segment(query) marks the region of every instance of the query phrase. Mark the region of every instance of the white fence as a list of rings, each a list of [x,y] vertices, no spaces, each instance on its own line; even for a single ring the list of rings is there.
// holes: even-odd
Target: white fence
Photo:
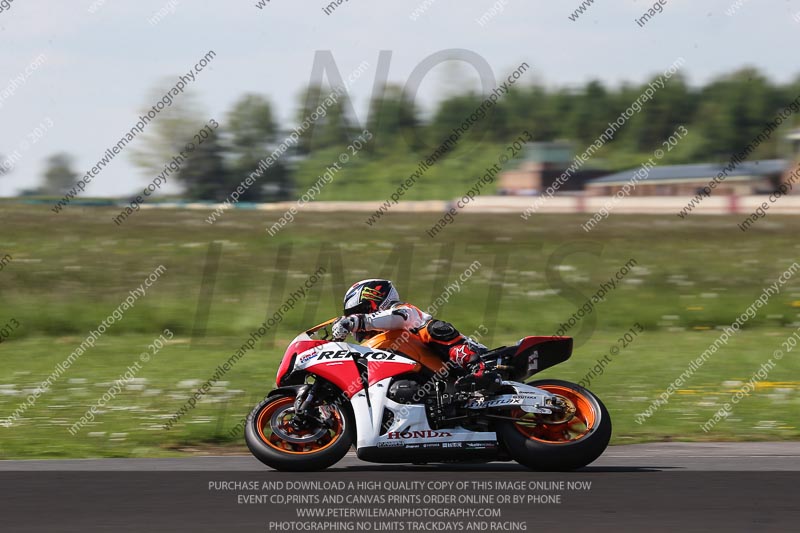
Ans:
[[[768,195],[752,196],[716,196],[706,197],[690,211],[690,215],[750,214],[765,201],[769,203],[769,214],[800,214],[800,195],[789,195],[778,198],[774,203],[770,203]],[[613,205],[613,214],[648,214],[675,215],[687,206],[692,197],[651,196],[647,197],[626,197]],[[594,196],[556,196],[543,202],[532,216],[538,213],[584,213],[591,214],[597,212],[607,204],[612,205],[612,197]],[[535,202],[536,197],[502,196],[485,196],[476,198],[465,207],[463,211],[486,213],[522,213]],[[303,205],[303,212],[315,211],[328,212],[335,211],[371,213],[378,210],[383,203],[379,201],[316,201]],[[443,212],[455,205],[455,201],[402,201],[392,207],[389,212]],[[194,203],[182,204],[163,203],[146,205],[141,208],[186,208],[212,211],[223,204]],[[258,210],[284,212],[297,202],[284,202],[244,205],[240,206]]]

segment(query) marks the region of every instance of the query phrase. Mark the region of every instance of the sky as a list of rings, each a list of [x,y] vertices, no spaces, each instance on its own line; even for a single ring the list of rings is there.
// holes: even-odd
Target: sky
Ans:
[[[200,0],[19,0],[0,2],[0,154],[18,153],[12,173],[0,177],[0,196],[10,196],[40,183],[46,157],[61,151],[74,156],[76,171],[83,175],[136,121],[142,109],[155,105],[154,88],[172,84],[211,49],[217,55],[191,86],[192,95],[206,115],[225,126],[225,114],[244,93],[259,93],[273,103],[282,127],[293,127],[300,94],[310,81],[316,54],[330,52],[344,78],[366,62],[366,66],[349,89],[360,123],[364,123],[381,51],[391,51],[390,61],[384,60],[390,82],[405,85],[411,72],[428,57],[445,50],[462,49],[485,60],[499,81],[523,61],[531,66],[520,83],[540,82],[552,86],[578,86],[594,78],[612,86],[625,82],[642,82],[662,72],[681,56],[686,61],[682,71],[692,85],[701,85],[718,76],[745,66],[756,66],[775,82],[786,83],[800,75],[796,50],[800,47],[800,0],[666,0],[662,10],[641,28],[636,22],[656,1],[598,0],[574,21],[569,19],[581,0],[408,0],[347,0],[327,14],[322,10],[331,0],[263,0],[263,9],[256,7],[259,0],[204,1]],[[480,87],[476,71],[464,61],[452,60],[436,65],[420,84],[417,103],[426,111],[444,96]],[[87,196],[129,196],[154,178],[134,165],[126,148],[87,187]],[[30,72],[29,65],[44,54],[37,69]],[[451,57],[463,57],[467,52],[447,52]]]

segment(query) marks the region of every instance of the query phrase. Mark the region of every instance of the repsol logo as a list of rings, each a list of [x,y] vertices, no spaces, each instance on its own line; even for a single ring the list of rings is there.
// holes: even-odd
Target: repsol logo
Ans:
[[[422,431],[391,432],[386,434],[388,439],[402,439],[425,438],[453,437],[450,432],[429,430]]]
[[[373,360],[393,360],[397,359],[396,354],[385,352],[369,352],[363,353],[345,350],[340,350],[338,351],[324,351],[318,354],[318,360],[325,360],[344,359],[361,356]]]

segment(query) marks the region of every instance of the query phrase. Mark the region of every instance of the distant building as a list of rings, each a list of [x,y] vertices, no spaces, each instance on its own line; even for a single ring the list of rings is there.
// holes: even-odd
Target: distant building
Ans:
[[[800,128],[789,133],[786,138],[790,145],[792,153],[796,156],[800,156]]]
[[[713,194],[720,196],[727,195],[746,196],[762,194],[771,194],[797,170],[800,163],[800,129],[788,133],[785,138],[789,146],[788,159],[778,159],[742,162],[735,169],[727,171],[727,177],[714,188]],[[729,162],[722,164],[701,164],[657,166],[649,170],[644,180],[641,173],[635,187],[628,187],[630,196],[689,196],[697,194],[728,166]],[[590,196],[612,196],[632,180],[633,176],[640,172],[641,167],[593,179],[585,185],[586,194]],[[800,194],[800,187],[792,187],[790,194]]]
[[[800,129],[791,132],[785,137],[791,148],[791,154],[792,160],[791,164],[787,165],[787,168],[782,177],[782,181],[786,182],[790,180],[790,175],[796,172],[800,166]],[[793,187],[790,193],[799,194],[800,192],[800,187]],[[794,182],[797,179],[795,174]]]
[[[505,171],[499,176],[498,193],[508,195],[534,195],[539,194],[553,183],[574,162],[574,148],[571,143],[563,142],[537,142],[528,144],[525,149],[523,158],[517,168]],[[576,172],[559,188],[559,192],[575,192],[583,190],[585,184],[588,180],[606,174],[603,170],[582,168]]]
[[[635,187],[630,192],[630,196],[688,196],[696,194],[726,167],[726,164],[701,164],[658,166],[650,169],[646,179],[637,181]],[[776,159],[748,162],[744,162],[728,173],[726,178],[714,190],[714,195],[740,195],[767,194],[775,191],[783,178],[789,164],[789,160]],[[586,194],[593,196],[613,196],[639,172],[640,168],[636,168],[594,179],[586,184]]]

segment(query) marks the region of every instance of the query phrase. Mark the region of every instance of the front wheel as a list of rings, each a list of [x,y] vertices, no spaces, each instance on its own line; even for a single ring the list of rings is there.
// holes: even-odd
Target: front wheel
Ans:
[[[343,458],[353,442],[354,424],[349,411],[336,403],[320,405],[312,411],[315,415],[313,421],[301,421],[297,419],[294,406],[295,398],[293,394],[283,392],[268,397],[252,410],[248,418],[245,432],[246,442],[253,455],[263,463],[277,470],[288,471],[311,471],[324,469],[334,464]]]
[[[553,379],[532,382],[527,385],[542,389],[558,396],[566,406],[564,413],[558,416],[527,413],[518,408],[509,413],[516,421],[504,420],[499,423],[497,431],[512,457],[519,463],[532,469],[542,471],[569,471],[588,465],[599,457],[605,450],[611,437],[612,427],[609,413],[599,398],[583,387],[566,381]]]

